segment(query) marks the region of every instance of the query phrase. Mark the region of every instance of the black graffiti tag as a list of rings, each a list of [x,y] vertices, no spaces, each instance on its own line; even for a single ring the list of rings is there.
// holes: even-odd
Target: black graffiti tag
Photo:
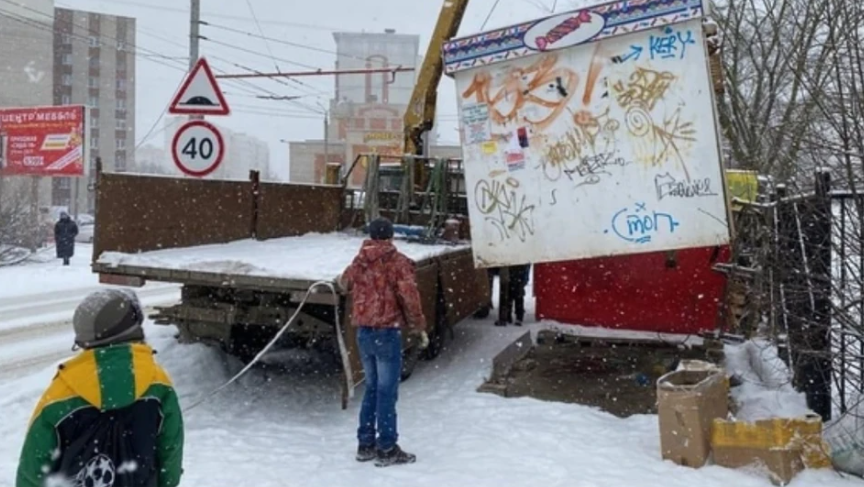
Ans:
[[[486,221],[491,222],[498,230],[502,241],[515,237],[524,242],[530,236],[534,235],[534,225],[533,216],[535,205],[527,203],[527,196],[519,192],[519,181],[509,177],[506,181],[486,180],[480,180],[475,187],[475,203],[478,210],[484,216]]]

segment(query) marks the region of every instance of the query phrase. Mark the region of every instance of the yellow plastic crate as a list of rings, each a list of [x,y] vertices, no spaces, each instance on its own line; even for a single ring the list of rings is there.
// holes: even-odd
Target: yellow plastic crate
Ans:
[[[779,418],[757,421],[752,423],[717,419],[713,422],[711,445],[715,448],[719,447],[766,450],[799,450],[802,462],[806,468],[814,469],[831,467],[829,448],[827,444],[822,438],[822,423],[819,417],[808,417],[804,418]]]

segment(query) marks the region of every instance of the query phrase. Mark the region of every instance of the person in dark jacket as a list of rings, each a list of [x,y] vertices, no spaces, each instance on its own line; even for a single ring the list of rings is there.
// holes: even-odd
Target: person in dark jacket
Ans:
[[[63,364],[37,405],[32,417],[18,465],[16,487],[40,487],[50,485],[140,487],[176,487],[181,479],[184,436],[181,410],[169,376],[154,360],[154,351],[143,342],[143,313],[137,296],[130,291],[112,289],[93,293],[80,304],[74,314],[75,345],[84,351]]]
[[[429,343],[413,262],[397,250],[392,241],[394,230],[389,220],[381,218],[369,223],[370,240],[364,242],[358,255],[338,279],[340,286],[352,295],[351,325],[357,328],[357,342],[365,376],[365,391],[359,416],[357,461],[364,462],[375,460],[375,466],[382,467],[416,462],[416,456],[402,450],[398,444],[396,405],[402,366],[402,327],[418,340],[420,350],[425,349]]]
[[[59,221],[55,224],[54,233],[57,257],[63,260],[63,265],[68,267],[70,259],[74,256],[75,240],[78,234],[78,226],[71,218],[68,213],[62,211]]]
[[[498,326],[505,326],[509,323],[513,323],[517,326],[522,326],[525,316],[525,289],[530,279],[530,264],[525,265],[509,266],[509,301],[503,304],[505,317],[504,321],[498,320],[494,323]],[[513,318],[514,307],[515,309],[515,324]]]

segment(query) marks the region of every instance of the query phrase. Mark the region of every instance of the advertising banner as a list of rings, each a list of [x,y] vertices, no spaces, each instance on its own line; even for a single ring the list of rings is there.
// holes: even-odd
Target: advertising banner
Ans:
[[[54,106],[52,107],[37,107],[0,109],[0,139],[2,143],[2,163],[0,171],[3,175],[19,175],[61,177],[83,176],[85,157],[85,106]]]

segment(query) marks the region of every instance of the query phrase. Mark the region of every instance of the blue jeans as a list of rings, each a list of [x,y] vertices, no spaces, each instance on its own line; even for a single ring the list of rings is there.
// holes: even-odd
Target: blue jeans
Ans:
[[[376,446],[380,450],[388,450],[396,446],[398,438],[396,406],[402,366],[401,333],[398,328],[380,329],[360,327],[357,332],[357,341],[365,376],[365,390],[359,418],[358,441],[361,446]]]

